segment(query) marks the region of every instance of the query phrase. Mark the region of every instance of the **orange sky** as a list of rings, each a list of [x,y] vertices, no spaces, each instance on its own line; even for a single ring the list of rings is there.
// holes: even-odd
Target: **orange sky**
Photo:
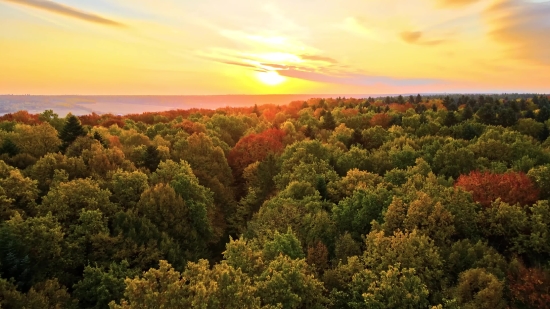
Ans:
[[[0,0],[0,94],[217,94],[340,93],[479,92],[550,92],[550,1],[500,0],[344,0],[336,1],[290,0],[268,1],[243,0],[225,1],[213,0],[191,1],[165,0],[96,0],[92,1]]]

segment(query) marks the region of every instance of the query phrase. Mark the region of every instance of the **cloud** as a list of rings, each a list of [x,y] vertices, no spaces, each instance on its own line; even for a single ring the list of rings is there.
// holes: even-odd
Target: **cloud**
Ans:
[[[343,29],[358,36],[377,41],[380,41],[381,39],[377,33],[375,28],[367,24],[363,19],[356,17],[347,17],[339,27]]]
[[[550,2],[528,2],[516,0],[500,0],[494,5],[488,8],[484,13],[488,23],[492,29],[489,33],[490,37],[504,46],[509,57],[518,60],[525,60],[541,64],[550,65],[550,44],[547,43],[550,30]]]
[[[460,7],[467,6],[474,3],[479,2],[479,0],[436,0],[438,5],[441,7]]]
[[[442,80],[430,79],[410,79],[402,78],[404,79],[381,76],[375,76],[364,74],[351,73],[349,74],[333,75],[316,72],[309,72],[293,69],[283,70],[277,71],[279,75],[287,77],[319,82],[335,84],[340,84],[364,86],[386,85],[389,86],[416,86],[440,84],[444,82]]]
[[[336,64],[338,61],[332,58],[323,56],[316,55],[312,55],[304,54],[305,55],[300,55],[300,58],[305,59],[303,60],[319,61],[330,63]]]
[[[244,67],[253,68],[257,68],[257,66],[251,64],[243,63],[232,61],[218,61],[221,63],[232,65],[240,66]]]
[[[78,19],[85,21],[108,26],[117,27],[125,27],[125,25],[121,23],[90,13],[85,12],[68,6],[51,1],[47,0],[0,0],[1,1],[14,3],[31,7],[47,11],[61,15]]]
[[[422,40],[423,34],[423,32],[419,31],[405,31],[400,33],[400,35],[401,39],[407,43],[411,44],[428,45],[438,45],[444,42],[444,40]]]

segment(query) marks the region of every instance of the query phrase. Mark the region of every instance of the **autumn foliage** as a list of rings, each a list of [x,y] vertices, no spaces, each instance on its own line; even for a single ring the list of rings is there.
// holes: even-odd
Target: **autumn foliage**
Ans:
[[[228,158],[228,162],[237,176],[243,173],[242,172],[248,165],[257,161],[262,161],[269,153],[280,153],[284,148],[282,143],[285,133],[278,129],[270,129],[258,134],[251,134],[241,139],[230,152]]]
[[[491,206],[491,203],[498,198],[507,203],[512,204],[530,205],[537,201],[539,196],[539,191],[530,179],[523,173],[509,172],[502,174],[487,172],[472,171],[469,175],[461,175],[457,180],[455,187],[460,187],[471,192],[475,201],[486,207]]]
[[[546,309],[550,308],[550,273],[539,268],[528,268],[520,264],[516,272],[510,273],[508,277],[512,299],[516,302],[524,305],[530,308],[537,308]]]
[[[383,128],[389,128],[392,120],[392,118],[389,114],[385,113],[381,113],[373,116],[370,121],[371,126],[380,126]]]
[[[5,121],[13,121],[26,124],[33,125],[41,123],[39,119],[39,115],[37,114],[30,114],[29,112],[25,111],[18,111],[14,113],[9,113],[0,117],[0,122]]]

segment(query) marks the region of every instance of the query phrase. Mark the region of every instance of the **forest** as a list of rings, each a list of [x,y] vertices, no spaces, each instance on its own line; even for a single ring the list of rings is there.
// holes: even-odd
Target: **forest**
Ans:
[[[370,98],[317,98],[280,105],[179,110],[124,115],[96,114],[60,117],[50,109],[38,114],[21,111],[0,116],[0,308],[109,308],[113,309],[146,308],[285,308],[466,308],[550,308],[550,98],[543,94],[461,95],[368,97]]]

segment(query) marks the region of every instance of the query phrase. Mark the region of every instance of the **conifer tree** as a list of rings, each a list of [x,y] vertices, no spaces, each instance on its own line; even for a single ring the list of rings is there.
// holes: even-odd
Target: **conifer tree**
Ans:
[[[80,136],[85,136],[86,132],[82,126],[79,119],[76,116],[69,114],[66,121],[65,125],[59,135],[59,137],[62,141],[61,149],[64,151],[73,142]]]
[[[322,127],[325,129],[330,130],[334,130],[336,126],[336,123],[332,114],[330,111],[328,111],[324,114],[323,119],[323,123]]]
[[[157,148],[151,145],[146,148],[146,151],[144,157],[143,166],[147,168],[152,172],[156,171],[157,168],[161,160]]]
[[[6,154],[10,157],[12,157],[16,155],[20,152],[17,146],[14,142],[9,139],[5,139],[1,146],[0,147],[0,155],[2,154]]]
[[[419,94],[417,94],[415,101],[416,104],[418,104],[422,102],[422,96]]]

